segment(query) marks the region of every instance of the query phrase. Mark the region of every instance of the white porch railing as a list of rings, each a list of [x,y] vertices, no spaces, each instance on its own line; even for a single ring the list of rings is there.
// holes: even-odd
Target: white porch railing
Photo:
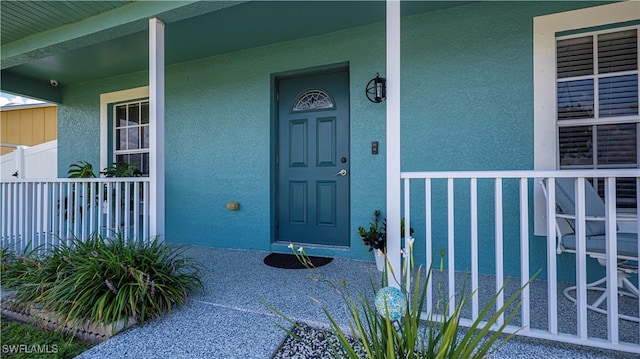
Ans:
[[[19,251],[27,247],[45,249],[74,237],[84,240],[93,234],[101,234],[107,236],[122,234],[126,239],[145,240],[149,238],[149,178],[110,178],[88,179],[77,179],[7,180],[0,181],[0,244]]]
[[[540,289],[547,294],[540,300],[531,301],[531,286],[524,289],[521,294],[522,306],[517,318],[505,331],[531,337],[617,350],[640,353],[640,326],[634,322],[624,322],[619,318],[617,300],[607,306],[606,320],[602,317],[600,323],[606,323],[606,338],[597,338],[589,335],[592,323],[593,312],[587,313],[587,257],[585,245],[577,245],[575,259],[577,304],[569,310],[559,310],[559,302],[564,299],[557,289],[565,284],[558,280],[559,270],[554,215],[534,219],[533,208],[534,186],[538,188],[540,179],[552,180],[560,177],[605,179],[605,198],[612,199],[607,207],[606,226],[613,235],[608,235],[607,263],[615,263],[606,267],[607,298],[618,298],[616,254],[615,178],[635,178],[640,189],[640,171],[632,170],[505,171],[469,172],[402,172],[404,196],[405,238],[409,237],[411,226],[416,230],[416,246],[424,244],[427,267],[440,268],[440,258],[432,256],[445,248],[446,269],[438,288],[446,292],[434,297],[434,279],[428,284],[424,318],[429,318],[429,312],[440,313],[434,306],[439,298],[446,294],[451,309],[455,304],[457,292],[461,285],[459,275],[455,275],[456,270],[470,271],[465,282],[474,291],[469,316],[461,321],[466,326],[478,317],[481,303],[479,292],[490,291],[493,296],[505,283],[505,277],[520,276],[519,284],[524,285],[538,269],[546,269],[535,281],[547,284]],[[480,262],[485,273],[495,274],[495,286],[479,288]],[[549,236],[533,238],[533,220],[545,221]],[[577,226],[584,226],[584,192],[575,200],[583,207],[577,211]],[[548,202],[544,201],[547,213],[555,213],[555,191],[550,189]],[[627,331],[633,331],[633,340],[626,342],[620,340],[621,326]],[[505,293],[501,293],[497,298],[496,307],[503,306]],[[636,297],[634,304],[634,310],[640,311],[640,303]],[[563,332],[569,322],[576,323],[574,328]],[[578,233],[578,241],[584,243],[585,233]],[[532,325],[534,321],[543,323],[541,328]],[[640,225],[637,220],[634,225],[636,233]],[[502,316],[496,325],[505,323]],[[563,256],[563,262],[566,268],[567,260]],[[541,310],[540,301],[546,302]],[[640,279],[635,273],[633,281]],[[640,212],[636,207],[635,216]]]

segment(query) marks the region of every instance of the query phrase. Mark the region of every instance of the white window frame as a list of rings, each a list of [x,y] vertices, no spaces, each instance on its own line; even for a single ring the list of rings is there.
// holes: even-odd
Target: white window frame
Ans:
[[[123,126],[118,123],[118,119],[116,115],[118,107],[124,106],[128,117],[129,111],[128,109],[130,105],[138,105],[139,117],[141,114],[142,105],[146,103],[148,109],[149,103],[149,99],[136,99],[138,100],[124,102],[113,105],[113,114],[111,127],[113,130],[112,146],[113,150],[113,154],[112,163],[118,163],[117,157],[123,155],[145,154],[149,155],[150,151],[149,147],[143,147],[144,141],[144,128],[148,136],[150,124],[142,124],[141,121],[133,125],[129,123]],[[140,147],[133,149],[118,149],[117,134],[118,130],[125,128],[138,128],[138,134]],[[138,170],[142,172],[144,176],[148,176],[149,173],[144,173],[144,165],[141,169],[139,166]],[[147,155],[147,167],[149,159]]]
[[[108,163],[109,153],[108,149],[110,140],[108,135],[109,131],[109,105],[111,104],[136,100],[142,98],[149,98],[149,86],[144,86],[142,87],[134,88],[125,90],[101,94],[100,97],[100,169],[108,168]]]
[[[556,170],[558,165],[558,135],[556,113],[556,34],[567,31],[632,21],[640,19],[640,14],[637,1],[627,1],[537,17],[533,18],[533,66],[534,88],[534,170]],[[546,236],[546,229],[545,198],[539,186],[534,186],[534,234]]]

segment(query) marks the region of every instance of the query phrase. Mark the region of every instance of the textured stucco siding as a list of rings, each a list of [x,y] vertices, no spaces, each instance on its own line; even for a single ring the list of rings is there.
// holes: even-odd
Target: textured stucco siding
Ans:
[[[367,225],[373,210],[385,207],[385,104],[371,104],[364,96],[364,85],[378,72],[385,76],[385,27],[383,22],[311,38],[266,46],[170,66],[166,70],[165,154],[166,158],[166,239],[171,242],[229,248],[270,250],[272,237],[272,168],[274,141],[272,116],[273,76],[281,73],[339,63],[348,63],[350,74],[350,113],[351,249],[320,249],[314,253],[371,260],[356,231],[358,225]],[[583,7],[586,3],[513,2],[491,2],[473,4],[402,18],[402,171],[533,169],[533,53],[532,22],[534,16]],[[79,160],[99,163],[99,94],[147,85],[147,72],[67,86],[59,112],[59,173],[64,176],[69,164]],[[480,221],[481,258],[491,258],[493,249],[493,186],[488,183],[480,183],[479,201],[482,206]],[[505,214],[505,258],[519,257],[517,207],[517,198],[506,197]],[[456,232],[460,237],[458,253],[467,253],[469,247],[463,239],[469,231],[467,184],[460,182],[456,196],[460,216],[456,223]],[[545,267],[544,238],[532,238],[532,266],[532,270]],[[434,203],[435,219],[446,228],[445,203]],[[434,229],[435,249],[446,244],[446,233],[439,227]],[[425,238],[421,210],[416,209],[416,238]],[[239,201],[241,209],[235,213],[224,208],[227,201]],[[482,259],[480,264],[483,272],[493,272],[493,261]],[[380,141],[380,155],[370,155],[371,141]],[[414,202],[424,201],[423,189],[412,190]],[[506,272],[518,273],[516,261],[509,261]],[[424,259],[424,244],[417,244],[416,258]],[[468,262],[455,263],[461,269],[468,267]],[[515,183],[505,183],[506,188],[515,188]]]

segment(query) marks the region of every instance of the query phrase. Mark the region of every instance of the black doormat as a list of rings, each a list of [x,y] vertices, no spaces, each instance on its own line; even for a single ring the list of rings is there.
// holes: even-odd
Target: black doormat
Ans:
[[[271,253],[264,258],[263,262],[267,265],[272,267],[288,269],[302,269],[306,268],[298,259],[295,255],[291,254]],[[319,267],[327,264],[331,262],[333,258],[322,257],[312,256],[307,256],[308,259],[314,267]]]

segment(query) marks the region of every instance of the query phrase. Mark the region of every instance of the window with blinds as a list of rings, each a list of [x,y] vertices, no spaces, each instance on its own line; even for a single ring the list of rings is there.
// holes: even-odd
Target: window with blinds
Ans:
[[[559,169],[579,168],[637,168],[640,119],[638,108],[639,97],[638,90],[638,38],[639,26],[628,28],[594,32],[557,38],[556,45],[557,96],[558,158]],[[637,207],[635,179],[619,179],[617,185],[618,207]],[[596,187],[602,191],[602,183],[596,183]]]

